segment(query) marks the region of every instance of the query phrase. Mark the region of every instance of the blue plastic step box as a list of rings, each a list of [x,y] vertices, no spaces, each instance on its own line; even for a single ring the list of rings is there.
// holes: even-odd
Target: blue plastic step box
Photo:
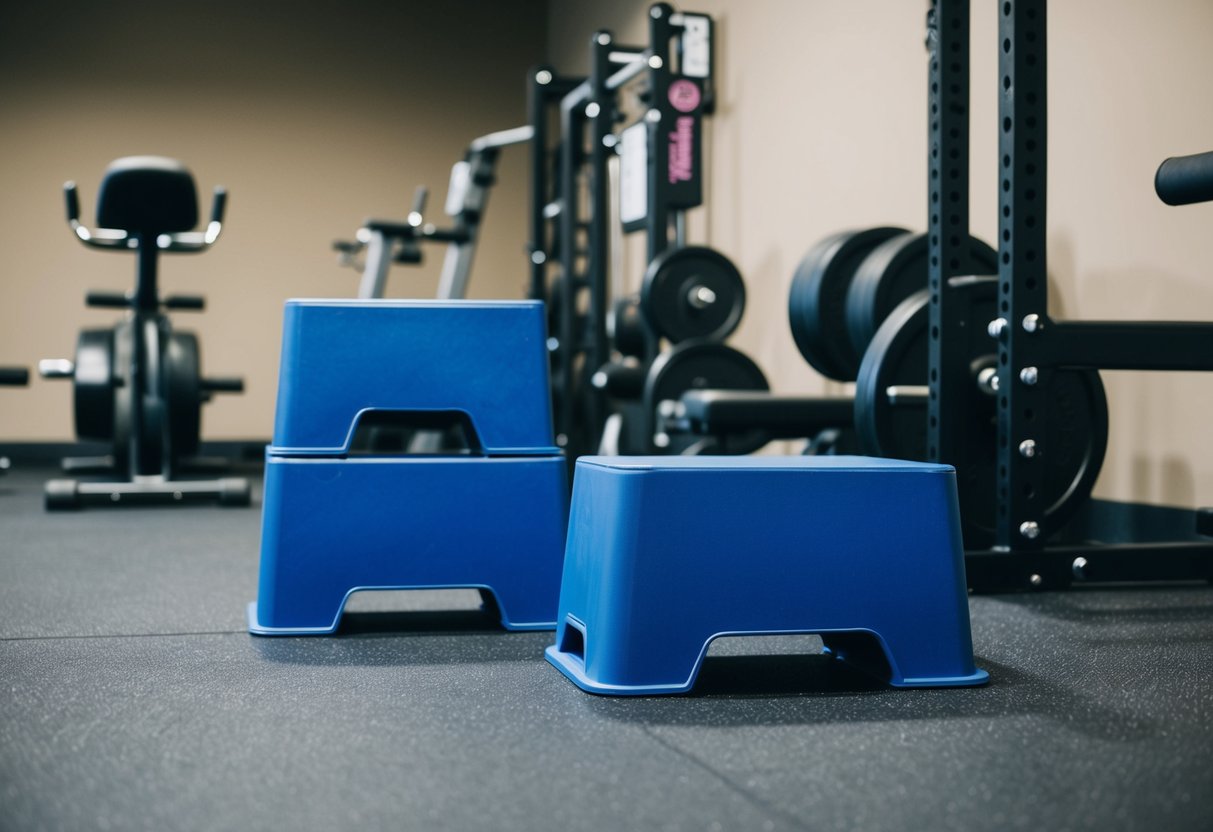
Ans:
[[[973,659],[954,470],[950,466],[857,457],[789,457],[582,457],[576,466],[555,644],[547,649],[547,660],[584,690],[602,694],[639,695],[679,693],[691,689],[710,642],[720,636],[820,633],[827,651],[899,687],[976,685],[988,679]]]
[[[553,442],[543,306],[536,302],[293,300],[287,302],[273,444],[267,449],[258,596],[248,609],[249,632],[260,635],[332,634],[350,594],[363,590],[475,587],[494,594],[506,629],[551,629],[555,622],[568,507],[566,462]],[[465,452],[415,455],[353,451],[360,422],[391,424],[396,417],[453,420],[463,425],[469,441]]]

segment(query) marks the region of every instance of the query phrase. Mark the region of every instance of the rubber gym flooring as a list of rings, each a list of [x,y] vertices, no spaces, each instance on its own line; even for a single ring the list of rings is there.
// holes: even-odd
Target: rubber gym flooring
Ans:
[[[575,688],[541,658],[551,633],[506,634],[476,608],[475,593],[413,594],[406,612],[366,603],[337,637],[264,639],[244,630],[245,605],[256,593],[259,511],[210,507],[103,509],[52,515],[41,511],[41,482],[51,471],[25,468],[0,479],[0,830],[311,830],[316,829],[549,830],[1213,829],[1213,588],[1203,586],[971,597],[975,652],[992,681],[978,690],[889,690],[816,653],[821,644],[812,637],[718,641],[691,696],[626,699],[594,697]]]

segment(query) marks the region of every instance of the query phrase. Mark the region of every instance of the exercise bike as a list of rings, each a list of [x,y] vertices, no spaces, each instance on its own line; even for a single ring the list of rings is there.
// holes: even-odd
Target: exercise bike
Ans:
[[[113,452],[108,457],[65,459],[66,471],[105,470],[104,480],[54,479],[45,484],[45,503],[48,510],[133,503],[169,504],[214,499],[223,505],[244,506],[250,503],[250,486],[245,478],[181,479],[182,464],[199,451],[202,406],[216,393],[242,393],[242,379],[202,377],[198,339],[193,333],[173,330],[166,310],[202,311],[205,304],[202,296],[160,296],[157,282],[159,253],[196,253],[208,249],[220,236],[227,191],[216,187],[210,221],[204,231],[194,231],[198,219],[197,196],[193,175],[180,162],[162,157],[140,156],[119,159],[109,165],[100,187],[96,215],[99,228],[91,229],[80,223],[77,187],[72,181],[64,185],[68,224],[81,242],[92,248],[134,252],[137,260],[135,289],[129,294],[90,291],[85,298],[89,307],[127,309],[128,314],[111,328],[81,330],[74,360],[54,359],[39,362],[42,377],[73,379],[75,430],[80,439],[109,443]]]

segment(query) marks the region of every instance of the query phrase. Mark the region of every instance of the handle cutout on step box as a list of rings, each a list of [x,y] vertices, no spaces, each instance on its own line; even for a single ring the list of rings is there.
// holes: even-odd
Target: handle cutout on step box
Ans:
[[[359,415],[349,446],[348,456],[406,456],[429,455],[456,456],[486,456],[485,451],[468,413],[459,410],[421,411],[366,410]]]

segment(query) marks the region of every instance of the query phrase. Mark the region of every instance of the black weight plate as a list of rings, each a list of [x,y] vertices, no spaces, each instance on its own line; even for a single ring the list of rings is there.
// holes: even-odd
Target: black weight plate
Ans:
[[[873,249],[857,268],[845,302],[845,324],[850,344],[861,356],[886,316],[908,296],[928,286],[929,242],[926,234],[907,234],[887,240]],[[970,236],[970,260],[959,272],[953,270],[953,274],[988,275],[997,273],[997,253],[981,240]]]
[[[112,440],[114,431],[115,391],[114,362],[114,338],[111,329],[87,329],[81,331],[77,340],[73,389],[75,431],[80,438],[108,442]]]
[[[201,412],[203,397],[201,385],[200,352],[196,336],[192,332],[173,331],[165,341],[164,385],[168,414],[169,446],[174,460],[197,455],[200,444]]]
[[[855,425],[862,451],[866,454],[918,460],[927,460],[927,402],[916,399],[889,401],[889,387],[926,387],[928,380],[928,353],[922,316],[929,303],[929,292],[923,289],[905,300],[887,316],[868,348],[857,379],[855,395]]]
[[[641,357],[645,354],[648,331],[644,320],[641,315],[639,298],[633,295],[618,299],[614,304],[613,325],[613,342],[615,349],[625,356]]]
[[[888,388],[903,385],[925,386],[928,364],[929,293],[925,289],[904,300],[886,319],[874,336],[861,368],[856,387],[856,425],[865,454],[917,460],[927,459],[926,400],[920,397],[899,404],[889,401]],[[1042,375],[1039,381],[1052,405],[1037,421],[1036,441],[1042,452],[1032,463],[1041,467],[1043,485],[1032,499],[1039,504],[1042,532],[1047,535],[1061,528],[1088,497],[1102,464],[1108,432],[1106,398],[1098,372],[1086,370],[1056,370]],[[957,474],[966,547],[983,548],[992,545],[997,513],[997,398],[980,390],[975,377],[982,368],[996,366],[997,352],[985,329],[997,315],[997,279],[981,277],[963,277],[951,279],[947,288],[966,308],[967,351],[975,379],[962,409],[971,416],[965,425]]]
[[[133,346],[132,326],[129,320],[117,324],[113,330],[113,371],[115,379],[114,406],[112,441],[112,452],[116,472],[120,477],[131,474],[130,453],[132,438],[132,404],[134,393],[131,377],[131,366]]]
[[[789,318],[792,334],[798,348],[805,360],[824,376],[841,381],[853,381],[858,370],[862,354],[854,350],[849,341],[845,325],[846,297],[857,267],[872,250],[888,239],[908,232],[900,227],[878,227],[873,229],[848,231],[831,235],[812,247],[798,265],[789,292]]]
[[[741,274],[729,259],[715,250],[703,246],[666,250],[652,261],[646,271],[640,294],[640,304],[645,318],[654,332],[676,344],[691,339],[724,340],[738,327],[745,308],[745,285]],[[698,293],[705,290],[710,298],[697,300]]]
[[[660,354],[654,361],[647,374],[644,393],[644,413],[649,422],[650,433],[649,441],[651,453],[681,454],[699,443],[704,438],[688,434],[673,434],[667,447],[660,447],[653,441],[652,433],[657,423],[658,409],[663,401],[678,401],[686,391],[702,389],[735,390],[769,390],[769,385],[760,368],[745,354],[724,344],[708,340],[693,340],[684,342]],[[745,454],[755,451],[768,441],[759,430],[735,437],[730,437],[726,447],[713,446],[711,453]]]

